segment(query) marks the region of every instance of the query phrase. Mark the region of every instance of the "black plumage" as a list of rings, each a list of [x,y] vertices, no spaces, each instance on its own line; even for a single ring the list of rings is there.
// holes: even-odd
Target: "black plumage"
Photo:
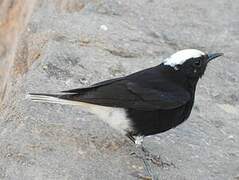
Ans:
[[[132,124],[134,128],[134,132],[129,132],[133,135],[149,135],[159,133],[167,130],[178,125],[186,119],[190,113],[193,104],[195,85],[188,83],[186,78],[184,78],[183,74],[176,72],[170,67],[161,65],[132,74],[123,78],[118,78],[114,80],[106,81],[92,86],[92,87],[67,91],[73,94],[62,95],[60,98],[96,104],[105,106],[122,107],[127,109],[128,117],[132,120]]]
[[[74,94],[62,95],[61,98],[90,103],[106,106],[129,108],[140,110],[148,110],[150,111],[160,109],[170,109],[174,108],[179,107],[189,101],[190,97],[190,93],[183,87],[181,82],[185,80],[178,76],[178,74],[173,71],[171,72],[170,68],[166,66],[161,65],[141,71],[128,76],[107,81],[102,82],[94,85],[92,87],[76,89],[63,92]],[[170,80],[174,79],[175,81]]]
[[[131,122],[132,127],[127,134],[138,136],[145,136],[155,134],[166,131],[180,124],[188,118],[192,109],[194,101],[196,86],[198,80],[203,74],[209,61],[221,55],[222,54],[216,54],[210,55],[204,54],[196,55],[191,52],[192,56],[180,63],[170,63],[170,61],[151,68],[143,70],[127,76],[109,80],[95,84],[89,87],[62,91],[63,94],[58,95],[38,94],[31,94],[34,96],[33,100],[37,100],[37,96],[45,96],[56,97],[60,99],[83,102],[93,104],[109,107],[123,108]],[[182,56],[178,56],[180,59]]]

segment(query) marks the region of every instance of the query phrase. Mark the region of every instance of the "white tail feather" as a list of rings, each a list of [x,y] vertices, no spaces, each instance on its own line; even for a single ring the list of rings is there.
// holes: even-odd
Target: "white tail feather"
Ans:
[[[59,97],[55,97],[44,95],[34,95],[30,94],[26,96],[28,97],[26,98],[30,99],[35,102],[40,102],[53,103],[57,104],[72,105],[78,105],[83,106],[81,105],[85,105],[88,103],[78,102],[80,101],[75,101],[63,99],[57,98]]]

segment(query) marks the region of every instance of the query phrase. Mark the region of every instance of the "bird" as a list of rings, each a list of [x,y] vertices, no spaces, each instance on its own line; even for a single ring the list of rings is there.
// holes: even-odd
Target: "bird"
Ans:
[[[189,118],[194,103],[196,87],[199,80],[203,75],[209,62],[223,55],[223,53],[205,53],[196,49],[185,49],[177,52],[166,58],[163,62],[156,66],[142,70],[126,76],[112,79],[97,83],[87,87],[65,90],[57,94],[35,93],[30,93],[29,96],[33,101],[74,105],[81,107],[82,109],[98,116],[102,120],[107,123],[113,128],[130,139],[137,145],[141,145],[145,136],[153,135],[165,132],[179,125]]]

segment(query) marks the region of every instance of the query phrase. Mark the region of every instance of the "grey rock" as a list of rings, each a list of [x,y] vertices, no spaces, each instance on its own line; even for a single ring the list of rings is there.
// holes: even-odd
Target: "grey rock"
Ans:
[[[94,116],[77,107],[31,102],[25,97],[28,92],[55,92],[72,88],[83,87],[107,79],[122,76],[161,63],[163,59],[179,49],[188,48],[198,48],[207,52],[224,52],[225,56],[211,63],[207,69],[205,76],[200,81],[197,89],[195,107],[188,121],[176,128],[165,133],[145,138],[145,144],[154,154],[158,154],[170,165],[163,168],[152,165],[153,170],[159,179],[222,179],[237,179],[239,170],[239,132],[238,73],[239,65],[238,60],[239,36],[238,32],[239,24],[239,3],[235,1],[221,0],[203,1],[173,1],[140,0],[134,1],[120,0],[78,1],[70,0],[57,2],[41,0],[35,6],[25,30],[19,39],[17,55],[15,61],[24,62],[26,71],[9,79],[8,90],[1,108],[0,121],[0,179],[138,179],[140,175],[144,175],[143,161],[129,154],[136,149],[127,139],[113,130]],[[21,48],[21,42],[25,48]]]

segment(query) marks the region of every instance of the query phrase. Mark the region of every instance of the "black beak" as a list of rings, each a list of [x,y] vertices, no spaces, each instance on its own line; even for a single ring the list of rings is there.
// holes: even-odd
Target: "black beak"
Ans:
[[[208,62],[218,57],[223,56],[223,53],[210,53],[206,56],[208,56]]]

